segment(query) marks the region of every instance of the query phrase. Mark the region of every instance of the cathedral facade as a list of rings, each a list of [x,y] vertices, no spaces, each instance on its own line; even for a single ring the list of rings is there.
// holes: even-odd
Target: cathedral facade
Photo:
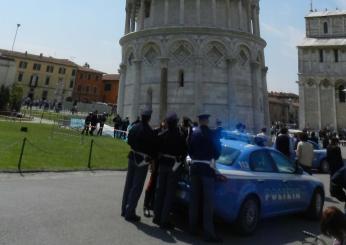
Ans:
[[[306,37],[302,43],[298,46],[299,58],[299,80],[300,112],[300,128],[309,128],[317,130],[328,127],[336,130],[346,128],[346,29],[346,11],[335,10],[337,11],[310,12],[306,17]]]
[[[226,128],[231,128],[241,121],[251,130],[256,131],[265,126],[269,126],[269,114],[267,84],[266,78],[267,72],[264,56],[264,49],[267,43],[260,37],[259,12],[259,0],[126,0],[126,11],[125,34],[120,41],[122,48],[122,63],[120,67],[120,80],[118,104],[118,113],[123,117],[129,116],[131,121],[135,119],[143,108],[151,108],[153,112],[152,124],[158,125],[167,112],[174,111],[181,116],[187,116],[193,119],[200,113],[210,113],[214,119],[220,119]]]

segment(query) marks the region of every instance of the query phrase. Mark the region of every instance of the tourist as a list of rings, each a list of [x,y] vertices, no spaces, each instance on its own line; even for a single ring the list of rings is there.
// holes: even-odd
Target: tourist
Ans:
[[[121,125],[122,120],[119,114],[115,116],[113,120],[114,126],[114,138],[119,138],[119,134],[120,136],[119,132]]]
[[[308,135],[305,133],[301,133],[300,136],[300,142],[298,143],[296,152],[297,158],[297,162],[304,170],[305,171],[311,175],[312,175],[312,171],[311,173],[312,167],[312,163],[314,155],[313,146],[312,144],[308,142]]]
[[[158,172],[158,164],[157,159],[154,159],[154,160],[151,166],[151,172],[148,184],[146,188],[143,207],[144,215],[144,216],[149,217],[151,217],[151,213],[154,209],[155,195],[157,182]],[[166,125],[164,120],[162,123],[161,121],[160,127],[156,128],[154,131],[155,135],[157,136],[166,130]]]
[[[291,139],[289,135],[288,134],[288,129],[284,127],[280,130],[280,134],[276,137],[275,144],[275,149],[276,149],[286,156],[286,157],[290,159],[292,158],[293,148]]]
[[[268,135],[267,134],[267,128],[262,128],[260,133],[256,136],[258,139],[258,145],[263,147],[265,146],[269,146],[271,145],[271,141]]]
[[[91,136],[93,136],[96,129],[97,129],[97,125],[99,121],[98,120],[98,112],[96,109],[96,112],[95,110],[93,114],[92,112],[91,121],[91,127],[90,132],[89,132]]]
[[[85,119],[84,125],[84,129],[83,129],[81,134],[83,135],[85,132],[85,135],[89,135],[90,125],[92,117],[92,113],[91,111]]]
[[[319,140],[318,137],[317,137],[315,132],[311,132],[310,137],[310,139],[309,140],[317,144],[319,144]]]
[[[103,114],[99,115],[98,119],[99,123],[99,129],[97,133],[98,136],[102,136],[105,123],[107,119],[107,114],[105,111]]]

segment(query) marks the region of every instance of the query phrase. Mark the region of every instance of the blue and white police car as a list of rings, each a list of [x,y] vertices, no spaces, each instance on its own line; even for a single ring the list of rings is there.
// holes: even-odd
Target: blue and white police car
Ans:
[[[250,234],[254,232],[260,220],[261,219],[276,216],[297,213],[305,213],[309,218],[316,219],[320,219],[324,204],[324,187],[321,181],[305,172],[289,160],[279,152],[272,148],[260,147],[240,141],[230,140],[221,140],[223,147],[221,156],[217,161],[216,165],[217,169],[226,179],[217,182],[215,189],[215,215],[228,223],[236,223],[236,227],[241,234]],[[190,197],[190,184],[187,172],[179,182],[177,195],[180,202],[188,204]]]

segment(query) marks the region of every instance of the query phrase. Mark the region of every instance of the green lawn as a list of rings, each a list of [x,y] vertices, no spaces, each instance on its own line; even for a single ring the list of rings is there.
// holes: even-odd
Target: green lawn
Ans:
[[[82,170],[87,169],[91,139],[94,139],[94,144],[91,164],[93,169],[125,169],[127,165],[127,156],[129,148],[125,142],[107,137],[82,137],[76,132],[65,129],[58,129],[52,130],[52,125],[6,122],[0,120],[0,171],[11,171],[16,170],[23,140],[26,136],[28,140],[25,147],[22,163],[22,170]],[[28,127],[28,133],[20,132],[20,128],[23,127]]]

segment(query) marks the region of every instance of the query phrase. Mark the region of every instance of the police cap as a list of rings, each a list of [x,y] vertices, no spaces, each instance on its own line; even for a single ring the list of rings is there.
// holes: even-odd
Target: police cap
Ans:
[[[171,112],[167,114],[166,118],[166,122],[168,123],[172,122],[176,122],[180,120],[179,119],[176,113],[175,112]]]
[[[145,109],[147,110],[143,110],[141,113],[141,116],[145,116],[150,117],[152,114],[152,110],[149,109]]]
[[[205,114],[202,114],[198,115],[199,120],[204,120],[209,119],[211,115],[209,114],[203,113]]]

